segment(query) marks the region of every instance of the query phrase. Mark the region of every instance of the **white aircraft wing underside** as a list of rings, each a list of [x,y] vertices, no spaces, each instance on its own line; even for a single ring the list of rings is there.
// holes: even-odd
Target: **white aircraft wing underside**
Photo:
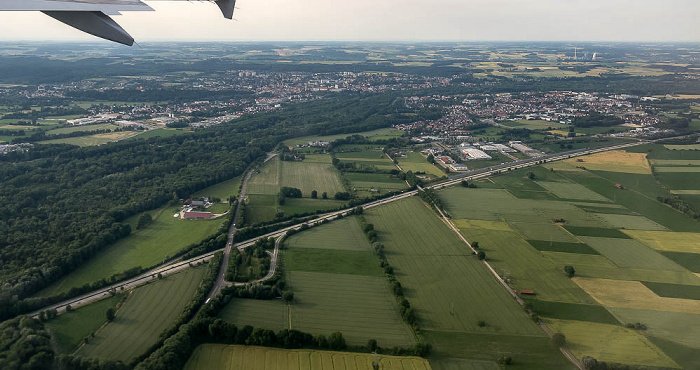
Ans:
[[[135,40],[108,15],[119,15],[123,11],[154,11],[151,7],[139,0],[0,0],[0,11],[40,11],[68,25],[95,36],[127,45],[132,46]],[[216,2],[225,18],[232,19],[234,11],[236,0],[203,0],[209,2]]]

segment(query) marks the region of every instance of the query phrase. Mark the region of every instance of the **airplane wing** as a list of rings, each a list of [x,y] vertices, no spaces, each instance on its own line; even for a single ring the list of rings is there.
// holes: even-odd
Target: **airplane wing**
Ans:
[[[82,31],[98,37],[130,46],[134,44],[134,39],[109,16],[117,15],[124,11],[152,11],[153,9],[139,0],[0,0],[0,11],[39,11],[57,20]],[[225,18],[232,19],[234,11],[236,0],[205,0],[203,1],[215,2],[221,10]]]

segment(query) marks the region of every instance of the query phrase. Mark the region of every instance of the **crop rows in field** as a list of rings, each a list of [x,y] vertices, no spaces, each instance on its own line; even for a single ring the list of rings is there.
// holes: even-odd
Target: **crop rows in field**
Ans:
[[[78,355],[88,357],[99,357],[114,360],[128,361],[141,354],[152,345],[156,343],[160,334],[174,322],[189,303],[200,283],[206,270],[206,268],[193,268],[142,287],[135,290],[118,311],[115,319],[99,331],[92,340],[77,351]]]
[[[73,353],[83,341],[83,339],[101,327],[106,321],[106,311],[110,308],[115,307],[122,297],[114,296],[61,315],[47,322],[46,325],[49,328],[58,348],[61,353],[68,354]]]
[[[398,163],[405,172],[411,171],[415,173],[424,173],[431,176],[440,177],[445,176],[445,173],[439,168],[435,165],[428,162],[426,157],[418,152],[407,152],[405,158],[397,158]]]
[[[581,237],[590,237],[607,238],[630,239],[628,235],[616,229],[611,228],[591,227],[569,226],[563,226],[566,230],[575,235]]]
[[[289,308],[279,300],[234,299],[220,312],[219,317],[240,327],[250,325],[256,328],[268,329],[276,331],[289,328]]]
[[[390,159],[380,150],[364,150],[362,151],[344,152],[335,154],[336,158],[343,162],[355,162],[359,165],[375,166],[378,170],[387,171],[397,169]]]
[[[376,339],[380,346],[392,347],[396,346],[409,347],[416,341],[409,327],[403,323],[398,313],[398,308],[392,293],[388,289],[386,278],[382,276],[367,276],[293,271],[288,273],[287,281],[294,291],[295,301],[291,308],[291,318],[292,328],[314,334],[323,334],[328,335],[336,331],[341,332],[350,345],[365,345],[369,339]]]
[[[378,361],[381,369],[388,370],[430,370],[430,366],[425,359],[415,357],[377,356],[370,354],[307,350],[290,350],[260,347],[206,344],[196,348],[192,356],[185,366],[184,370],[239,369],[278,370],[357,370],[372,369],[372,361]]]
[[[403,136],[403,132],[394,128],[384,128],[375,130],[356,133],[352,133],[321,136],[309,136],[292,139],[285,141],[285,145],[292,146],[308,143],[308,142],[325,141],[331,142],[340,139],[346,138],[353,135],[360,135],[366,137],[371,140],[389,139],[390,138]]]
[[[546,323],[553,331],[562,333],[566,336],[568,349],[579,358],[590,356],[602,361],[621,363],[634,365],[678,368],[679,366],[662,351],[652,344],[642,335],[633,330],[615,325],[563,320],[547,319]]]
[[[290,249],[303,248],[311,248],[335,250],[364,251],[369,251],[371,247],[367,239],[360,228],[357,219],[353,217],[349,217],[331,223],[310,229],[294,235],[284,242]]]
[[[331,199],[336,193],[344,191],[339,172],[330,164],[330,156],[326,154],[310,154],[307,159],[301,162],[282,161],[277,158],[273,158],[260,167],[250,180],[247,188],[248,200],[245,212],[246,224],[250,225],[275,219],[277,213],[281,210],[286,216],[313,212],[320,210],[336,209],[345,203]],[[278,204],[278,195],[282,186],[297,188],[301,190],[303,198],[298,199],[287,198],[284,205]],[[318,199],[310,199],[313,190],[317,191]],[[328,195],[329,199],[321,199],[324,192]]]
[[[599,237],[580,237],[584,242],[599,252],[619,267],[654,270],[677,271],[683,271],[682,267],[655,251],[632,239],[601,238]]]
[[[508,277],[514,289],[532,289],[540,299],[578,303],[594,303],[587,294],[562,273],[564,264],[558,264],[546,258],[519,235],[512,231],[492,230],[475,227],[460,228],[460,232],[469,240],[479,242],[480,249],[484,251],[491,264],[499,273]],[[599,256],[568,253],[557,253],[568,258],[578,258],[603,257]]]
[[[487,269],[472,255],[470,250],[416,197],[367,211],[367,218],[379,232],[380,239],[386,246],[387,257],[407,291],[407,295],[419,314],[422,326],[429,330],[453,331],[499,332],[538,335],[543,334],[529,319]],[[479,326],[479,321],[485,321],[487,325]]]
[[[540,251],[560,252],[569,253],[586,254],[597,255],[599,254],[596,250],[585,244],[581,243],[575,243],[557,242],[541,240],[527,240],[528,243],[536,249]]]
[[[224,201],[228,199],[232,196],[238,196],[242,180],[242,176],[238,176],[234,178],[226,181],[224,181],[206,188],[194,194],[193,193],[193,197],[211,197],[218,198]]]
[[[339,172],[331,164],[311,163],[283,161],[281,165],[280,180],[280,186],[292,187],[301,189],[303,197],[310,197],[313,190],[318,192],[319,196],[325,191],[331,198],[335,193],[345,191],[340,179]]]

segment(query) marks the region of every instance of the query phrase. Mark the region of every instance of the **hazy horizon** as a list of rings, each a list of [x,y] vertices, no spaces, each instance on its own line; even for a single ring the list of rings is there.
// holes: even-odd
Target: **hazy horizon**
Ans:
[[[239,0],[234,21],[224,20],[215,4],[182,2],[146,1],[156,12],[128,12],[114,17],[138,42],[171,41],[204,42],[494,42],[633,42],[637,43],[680,42],[700,42],[700,2],[689,0],[654,1],[650,0],[592,0],[584,2],[569,0],[436,0],[430,3],[413,0],[387,0],[380,2],[365,0],[340,3],[317,0],[294,2],[279,0],[254,1]],[[62,24],[38,12],[0,12],[0,41],[93,41],[97,39]]]

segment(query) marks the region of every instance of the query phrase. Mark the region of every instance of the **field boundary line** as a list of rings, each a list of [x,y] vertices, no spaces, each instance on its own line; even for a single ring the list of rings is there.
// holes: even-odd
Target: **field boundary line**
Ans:
[[[505,287],[509,293],[513,296],[520,306],[524,307],[525,303],[517,294],[502,278],[486,260],[481,261],[504,287]],[[469,242],[451,222],[439,207],[434,207],[438,212],[445,223],[447,223],[452,231],[476,254],[476,251]],[[581,370],[585,369],[582,363],[567,349],[563,347],[559,347],[560,350],[564,356],[578,368]],[[544,332],[551,338],[553,336],[553,332],[547,327],[545,323],[538,319],[537,325],[541,327]]]

